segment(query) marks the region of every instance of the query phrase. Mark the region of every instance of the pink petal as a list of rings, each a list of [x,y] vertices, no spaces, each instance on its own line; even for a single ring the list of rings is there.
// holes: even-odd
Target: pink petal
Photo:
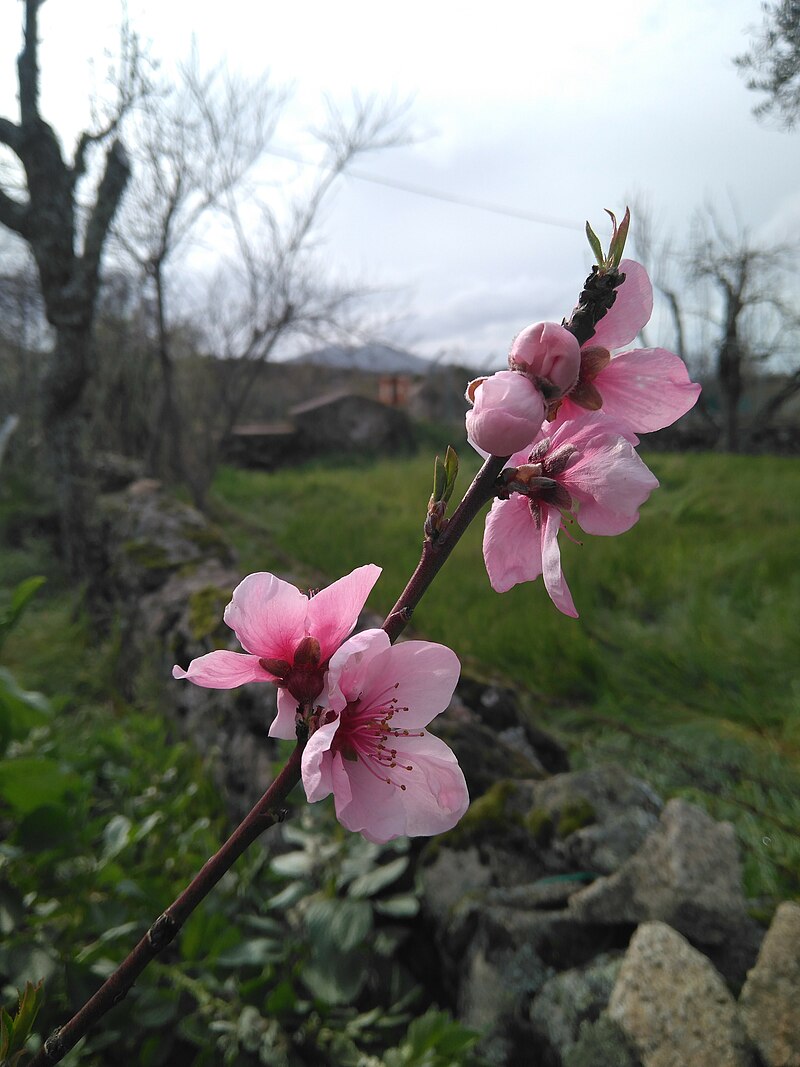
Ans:
[[[361,689],[361,706],[380,708],[393,699],[396,707],[408,709],[396,712],[391,725],[400,730],[424,727],[449,706],[460,672],[460,662],[454,652],[445,646],[423,641],[408,641],[389,648],[373,659]]]
[[[506,501],[495,500],[487,517],[483,541],[483,553],[489,579],[493,589],[498,592],[506,592],[516,584],[537,579],[542,574],[541,531],[536,528],[527,500],[520,496],[515,495]]]
[[[411,752],[412,770],[402,771],[405,790],[376,777],[362,761],[345,761],[339,756],[334,757],[332,768],[333,787],[337,816],[347,829],[361,832],[370,841],[382,843],[400,836],[422,836],[440,833],[452,828],[466,811],[469,801],[466,783],[453,753],[444,742],[429,733],[422,738],[414,739],[417,743]]]
[[[299,701],[283,688],[279,688],[277,695],[277,714],[269,729],[269,737],[290,740],[296,740],[296,713]]]
[[[245,577],[235,590],[231,601],[225,609],[224,620],[234,631],[245,650],[259,657],[281,659],[292,662],[296,645],[305,634],[304,624],[309,601],[306,596],[292,585],[267,572],[258,572]]]
[[[581,363],[580,347],[576,338],[562,326],[552,322],[544,322],[526,327],[513,341],[509,355],[509,365],[513,368],[520,365],[537,378],[543,378],[557,388],[556,396],[567,392],[576,384]]]
[[[344,709],[348,699],[352,699],[362,692],[373,658],[390,648],[390,642],[387,634],[382,629],[370,629],[359,633],[347,640],[332,657],[326,677],[327,706],[338,712]]]
[[[275,679],[261,667],[258,657],[224,650],[216,650],[193,660],[186,671],[175,665],[172,672],[174,678],[179,679],[185,678],[196,685],[207,688],[224,689],[231,689],[250,682],[269,682]]]
[[[574,427],[578,424],[583,425],[584,420],[588,418],[598,418],[604,421],[608,429],[624,437],[634,446],[639,444],[639,438],[627,422],[617,417],[612,418],[606,414],[604,407],[598,411],[588,411],[566,398],[561,404],[556,418],[549,426],[552,440],[564,443],[574,438]],[[563,432],[559,432],[563,426]]]
[[[323,663],[331,656],[353,629],[372,589],[381,574],[381,568],[372,563],[356,569],[313,596],[307,604],[307,632],[320,642]]]
[[[579,504],[577,519],[582,529],[591,534],[612,535],[624,532],[632,527],[639,518],[638,509],[658,485],[658,481],[625,438],[612,432],[597,435],[590,444],[585,445],[578,459],[565,473],[562,481]]]
[[[638,349],[615,356],[594,381],[603,398],[603,411],[610,417],[624,421],[639,433],[651,432],[670,425],[694,406],[701,389],[700,385],[691,382],[685,364],[678,356],[664,349]]]
[[[624,259],[620,265],[620,270],[626,274],[625,281],[617,290],[616,299],[611,309],[599,322],[593,336],[587,344],[600,345],[610,350],[615,350],[633,341],[641,329],[650,320],[653,304],[653,294],[652,287],[645,268],[640,264],[632,260]]]
[[[527,445],[536,435],[541,427],[545,412],[544,400],[540,391],[529,379],[519,372],[509,370],[497,372],[488,378],[480,379],[475,389],[468,389],[468,395],[474,396],[472,409],[466,413],[466,427],[468,436],[478,449],[499,456],[508,456]]]
[[[542,509],[542,570],[545,587],[552,601],[561,612],[574,618],[578,617],[569,588],[563,574],[557,537],[561,522],[561,516],[557,509],[546,505]]]
[[[339,724],[338,715],[335,720],[320,727],[310,736],[303,753],[301,767],[303,786],[309,802],[316,802],[329,795],[333,790],[333,778],[332,773],[333,757],[330,751],[330,746]]]

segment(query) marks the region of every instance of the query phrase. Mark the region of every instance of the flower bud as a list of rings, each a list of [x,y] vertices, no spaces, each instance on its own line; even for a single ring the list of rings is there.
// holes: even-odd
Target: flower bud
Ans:
[[[513,341],[509,356],[509,367],[530,376],[537,384],[547,400],[553,400],[569,392],[577,380],[581,364],[580,346],[575,336],[557,323],[546,322],[533,324],[524,329]]]
[[[467,436],[481,450],[497,456],[509,456],[532,442],[540,429],[544,418],[545,406],[541,392],[527,376],[513,371],[500,371],[490,377],[478,379],[470,383],[465,396],[474,406],[466,415]]]

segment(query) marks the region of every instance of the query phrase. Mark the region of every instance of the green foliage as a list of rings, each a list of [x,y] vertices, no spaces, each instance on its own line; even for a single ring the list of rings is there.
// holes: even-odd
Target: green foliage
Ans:
[[[5,1067],[17,1067],[25,1054],[25,1047],[32,1031],[42,1000],[42,983],[33,984],[27,981],[24,991],[20,996],[17,1010],[13,1019],[5,1009],[0,1009],[0,1063]]]
[[[8,635],[15,627],[27,605],[46,580],[43,576],[34,576],[23,581],[13,589],[6,605],[0,605],[0,652]]]
[[[430,1009],[425,1015],[410,1024],[406,1038],[397,1049],[388,1050],[384,1059],[385,1067],[458,1067],[465,1063],[465,1059],[477,1040],[477,1035],[454,1023],[447,1014]]]

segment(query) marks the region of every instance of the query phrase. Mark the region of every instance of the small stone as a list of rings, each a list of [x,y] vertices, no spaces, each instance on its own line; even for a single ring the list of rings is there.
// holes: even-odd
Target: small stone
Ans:
[[[594,1022],[606,1007],[621,965],[621,956],[603,953],[596,957],[590,965],[561,972],[546,982],[535,996],[530,1014],[531,1021],[535,1029],[562,1057],[577,1042],[582,1022]]]
[[[735,1003],[722,978],[707,959],[687,942],[685,938],[664,923],[655,921],[642,924],[634,935],[623,961],[608,1006],[609,1017],[621,1027],[633,1044],[645,1067],[751,1067],[753,1061],[743,1026],[738,1016]]]
[[[749,1036],[758,1049],[766,1067],[800,1067],[800,905],[787,900],[779,906],[763,942],[756,964],[749,973],[740,998],[740,1008]]]

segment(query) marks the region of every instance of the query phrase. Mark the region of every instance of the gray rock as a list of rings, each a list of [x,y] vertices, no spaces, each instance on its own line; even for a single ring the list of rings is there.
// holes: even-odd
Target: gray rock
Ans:
[[[621,1028],[604,1013],[595,1023],[582,1022],[577,1042],[567,1051],[563,1059],[563,1067],[642,1067],[641,1061]]]
[[[753,1059],[734,1001],[723,980],[704,956],[696,950],[677,932],[662,922],[648,922],[638,928],[623,961],[608,1006],[608,1016],[621,1027],[633,1044],[645,1067],[752,1067]]]
[[[740,1007],[747,1031],[767,1067],[800,1067],[800,905],[787,900],[779,906],[764,940],[755,966],[749,973],[740,997]]]
[[[454,909],[465,897],[489,885],[493,876],[490,867],[482,862],[477,847],[473,846],[463,850],[440,848],[435,852],[434,859],[421,869],[421,879],[426,911],[439,927],[446,927]]]
[[[598,880],[570,898],[570,909],[575,917],[587,922],[637,922],[659,918],[699,944],[720,945],[737,931],[750,926],[741,885],[741,871],[733,827],[728,823],[718,823],[700,808],[680,799],[673,799],[666,805],[657,828],[650,833],[640,848],[616,873]]]
[[[648,785],[630,775],[620,766],[611,764],[558,775],[536,785],[534,803],[536,809],[549,815],[555,831],[549,847],[565,869],[584,870],[605,874],[614,871],[638,849],[649,832],[657,823],[662,804],[660,799]]]
[[[535,1032],[545,1038],[549,1044],[562,1058],[577,1043],[582,1022],[595,1022],[606,1007],[621,966],[621,954],[604,954],[600,955],[587,966],[563,971],[547,981],[535,996],[530,1015]]]
[[[490,1063],[504,1064],[518,1062],[519,1049],[532,1050],[544,1044],[527,1021],[531,998],[554,972],[544,963],[537,949],[539,938],[545,924],[534,930],[523,912],[515,918],[510,912],[503,914],[499,909],[473,909],[464,929],[471,927],[472,933],[460,958],[457,1002],[459,1018],[466,1025],[483,1031],[479,1051]],[[537,1054],[530,1062],[541,1062]]]

